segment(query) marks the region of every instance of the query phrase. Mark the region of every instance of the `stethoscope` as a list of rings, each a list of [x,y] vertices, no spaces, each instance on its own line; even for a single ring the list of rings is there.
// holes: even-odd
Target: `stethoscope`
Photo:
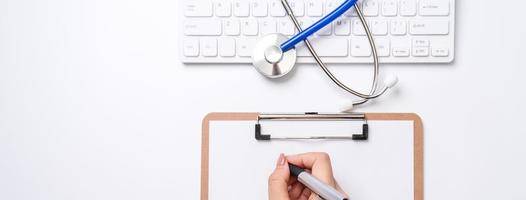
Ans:
[[[354,106],[364,104],[369,100],[377,98],[382,95],[390,88],[394,87],[398,81],[397,76],[391,76],[384,80],[384,85],[380,90],[378,86],[379,62],[376,47],[374,41],[363,14],[359,6],[354,6],[355,9],[365,31],[372,51],[374,66],[374,73],[373,82],[369,94],[365,94],[352,89],[344,84],[335,77],[326,66],[316,52],[307,38],[327,25],[331,23],[354,5],[358,0],[347,0],[326,16],[303,31],[300,24],[294,15],[290,6],[287,0],[280,0],[288,16],[290,17],[299,33],[289,39],[284,34],[276,33],[267,35],[261,38],[254,47],[252,58],[254,67],[262,74],[269,78],[278,78],[283,76],[290,72],[295,66],[297,56],[295,46],[299,43],[303,41],[311,54],[317,63],[331,80],[342,89],[362,99],[354,101],[341,110],[346,112],[351,110]]]

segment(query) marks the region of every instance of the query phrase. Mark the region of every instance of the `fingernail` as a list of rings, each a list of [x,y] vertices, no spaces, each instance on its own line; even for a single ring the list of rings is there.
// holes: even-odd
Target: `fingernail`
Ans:
[[[280,167],[284,165],[285,163],[285,157],[283,153],[281,153],[278,159],[277,163],[277,167]]]

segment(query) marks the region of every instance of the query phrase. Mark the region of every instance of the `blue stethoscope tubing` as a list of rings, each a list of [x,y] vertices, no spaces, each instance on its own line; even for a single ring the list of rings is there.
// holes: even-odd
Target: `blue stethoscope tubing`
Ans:
[[[339,6],[329,14],[324,17],[323,18],[301,32],[297,34],[280,45],[282,52],[286,52],[291,49],[295,47],[298,43],[302,42],[307,38],[318,31],[334,21],[334,20],[342,15],[353,6],[356,4],[357,0],[347,0]]]

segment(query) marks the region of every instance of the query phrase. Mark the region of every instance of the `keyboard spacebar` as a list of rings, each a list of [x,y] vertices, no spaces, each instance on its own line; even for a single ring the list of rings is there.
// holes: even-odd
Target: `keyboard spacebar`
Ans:
[[[316,38],[309,40],[313,47],[319,56],[326,57],[344,57],[348,56],[348,39],[322,38]],[[297,47],[297,53],[299,57],[306,57],[311,55],[304,43],[300,43]]]

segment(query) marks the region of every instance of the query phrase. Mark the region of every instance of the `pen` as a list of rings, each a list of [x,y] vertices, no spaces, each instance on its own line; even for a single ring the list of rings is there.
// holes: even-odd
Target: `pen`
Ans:
[[[313,192],[317,194],[322,198],[326,200],[348,200],[348,198],[346,197],[334,188],[328,185],[310,174],[303,169],[299,167],[289,163],[289,168],[291,175],[295,176],[299,182],[301,182],[304,186],[308,188]]]

